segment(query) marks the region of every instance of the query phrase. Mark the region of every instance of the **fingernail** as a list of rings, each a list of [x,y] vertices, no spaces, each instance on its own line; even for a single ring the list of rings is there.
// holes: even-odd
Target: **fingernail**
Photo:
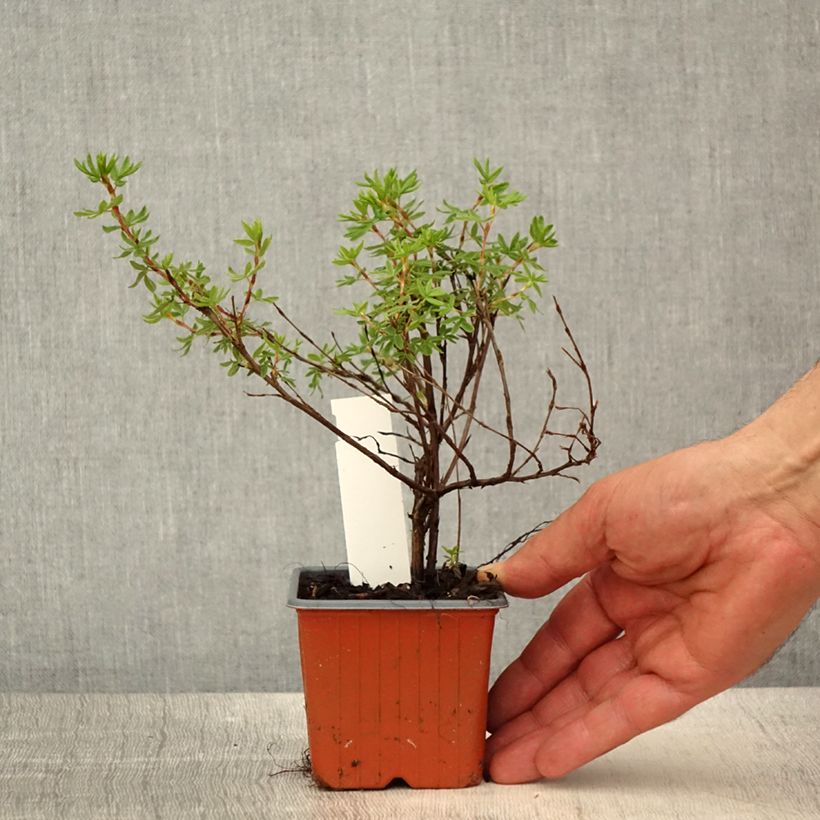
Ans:
[[[477,570],[477,581],[484,583],[496,580],[497,576],[497,570],[498,564],[492,563],[479,567]]]

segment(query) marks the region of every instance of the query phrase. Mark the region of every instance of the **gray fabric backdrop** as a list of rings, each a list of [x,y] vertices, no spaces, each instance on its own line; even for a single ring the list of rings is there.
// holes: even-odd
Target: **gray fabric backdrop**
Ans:
[[[269,280],[307,327],[322,327],[337,303],[331,259],[341,235],[335,220],[363,171],[392,164],[420,170],[428,202],[468,200],[473,190],[472,156],[491,156],[529,195],[521,219],[540,211],[556,224],[561,247],[547,258],[552,284],[587,356],[600,402],[601,459],[575,484],[563,481],[482,493],[466,501],[465,557],[483,561],[520,532],[570,503],[595,477],[688,443],[729,433],[762,410],[817,360],[820,311],[817,288],[820,157],[820,6],[815,2],[417,2],[92,2],[53,4],[2,1],[0,36],[0,263],[1,269],[0,690],[288,690],[300,687],[294,615],[284,607],[287,574],[295,564],[343,559],[333,440],[302,417],[269,400],[248,398],[203,349],[179,359],[172,327],[144,325],[145,293],[128,290],[128,267],[112,260],[116,243],[71,211],[98,202],[98,193],[73,169],[72,158],[98,149],[132,154],[146,164],[128,188],[133,202],[149,204],[162,249],[205,262],[215,274],[242,260],[232,243],[243,219],[260,217],[273,234]],[[560,357],[555,319],[545,310],[525,334],[511,332],[506,340],[525,417],[541,395],[535,374]],[[753,684],[820,684],[820,622],[815,611]],[[515,656],[554,603],[553,598],[514,605],[499,618],[493,674]]]

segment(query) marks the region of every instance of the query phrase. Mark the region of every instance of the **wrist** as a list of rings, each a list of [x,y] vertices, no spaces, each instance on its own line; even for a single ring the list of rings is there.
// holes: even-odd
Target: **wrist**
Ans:
[[[820,367],[816,367],[756,419],[727,438],[742,471],[753,476],[753,500],[787,517],[793,525],[808,535],[820,557]]]

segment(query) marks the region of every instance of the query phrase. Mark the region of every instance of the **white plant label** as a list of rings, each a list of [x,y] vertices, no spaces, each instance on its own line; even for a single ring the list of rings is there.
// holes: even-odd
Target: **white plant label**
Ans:
[[[411,582],[407,528],[400,481],[387,473],[363,454],[344,441],[336,441],[336,452],[350,582],[354,584],[368,583],[373,586],[389,582],[396,584]],[[398,469],[397,440],[393,435],[391,415],[388,410],[369,397],[357,397],[331,400],[331,410],[341,431],[360,440],[361,444]]]

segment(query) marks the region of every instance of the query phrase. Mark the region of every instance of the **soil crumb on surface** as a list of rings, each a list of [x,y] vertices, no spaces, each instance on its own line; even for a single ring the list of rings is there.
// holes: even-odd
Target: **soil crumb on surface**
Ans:
[[[302,571],[298,592],[299,599],[340,600],[463,600],[478,598],[484,600],[496,598],[502,591],[500,585],[495,581],[479,583],[476,578],[476,569],[461,564],[455,567],[444,566],[433,571],[426,572],[423,580],[398,585],[387,583],[374,587],[350,584],[346,569],[331,569],[319,571]]]

